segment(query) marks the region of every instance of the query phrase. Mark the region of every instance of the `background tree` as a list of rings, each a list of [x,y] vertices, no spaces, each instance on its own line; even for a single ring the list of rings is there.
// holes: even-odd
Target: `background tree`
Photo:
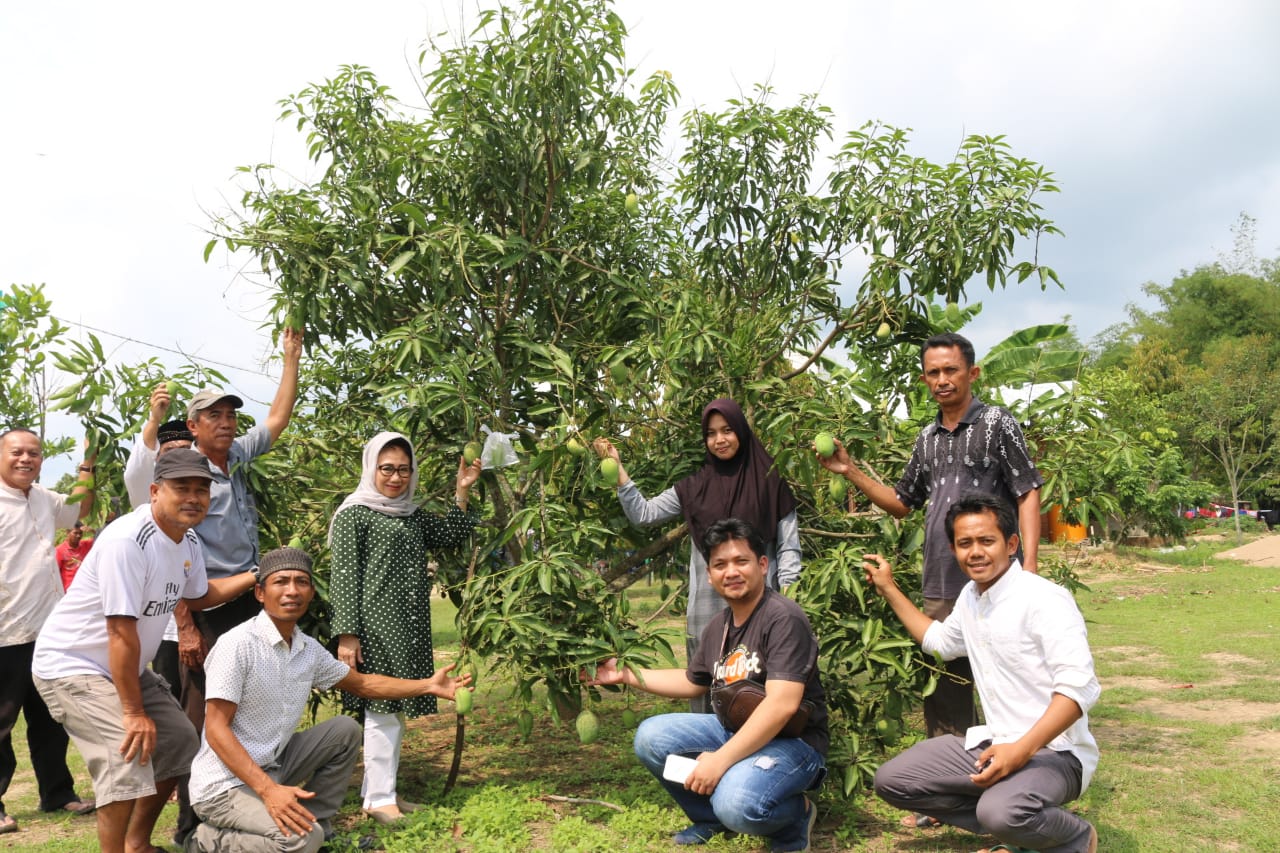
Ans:
[[[1240,339],[1226,338],[1216,341],[1203,354],[1203,364],[1190,370],[1183,388],[1171,396],[1174,421],[1202,454],[1206,465],[1213,465],[1226,484],[1232,507],[1240,508],[1243,495],[1260,492],[1280,482],[1280,366],[1259,358],[1277,345],[1273,338],[1251,335]],[[1242,535],[1239,517],[1235,514],[1237,539]]]
[[[1121,369],[1131,385],[1153,409],[1146,430],[1148,436],[1163,428],[1177,429],[1176,448],[1195,476],[1212,483],[1222,500],[1236,505],[1242,498],[1257,502],[1275,491],[1277,476],[1274,460],[1264,443],[1273,435],[1274,401],[1264,383],[1274,380],[1276,365],[1280,364],[1280,338],[1275,331],[1280,320],[1280,264],[1254,255],[1252,219],[1244,214],[1235,227],[1235,248],[1216,262],[1179,275],[1168,285],[1149,284],[1143,289],[1157,301],[1157,307],[1146,311],[1130,306],[1130,320],[1107,331],[1094,365]],[[1112,408],[1124,409],[1123,401],[1112,399]]]
[[[7,292],[0,292],[0,409],[4,414],[7,426],[22,426],[33,430],[41,437],[46,457],[68,452],[75,447],[75,438],[48,436],[46,428],[51,398],[58,390],[50,356],[62,343],[69,329],[51,314],[51,304],[44,293],[42,285],[15,285]]]

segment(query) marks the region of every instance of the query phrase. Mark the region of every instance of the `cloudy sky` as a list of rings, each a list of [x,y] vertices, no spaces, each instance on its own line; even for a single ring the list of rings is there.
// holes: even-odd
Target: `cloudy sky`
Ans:
[[[834,110],[839,136],[871,119],[912,128],[913,153],[946,161],[966,133],[1005,134],[1016,152],[1053,170],[1063,192],[1045,197],[1047,212],[1066,233],[1040,247],[1066,287],[1043,292],[1030,284],[995,296],[973,289],[985,311],[968,331],[981,352],[1013,329],[1069,316],[1083,340],[1125,317],[1125,304],[1142,300],[1143,282],[1163,282],[1232,248],[1231,227],[1242,211],[1256,217],[1258,254],[1280,256],[1280,5],[1269,0],[1198,2],[866,2],[862,0],[624,0],[615,6],[629,26],[628,59],[641,75],[669,69],[682,93],[682,106],[716,108],[767,79],[782,106],[811,91]],[[270,161],[307,175],[302,142],[290,125],[277,123],[278,100],[352,62],[370,66],[401,100],[415,103],[416,56],[426,35],[452,31],[475,9],[474,0],[390,0],[368,3],[285,0],[207,4],[41,0],[0,9],[0,170],[0,283],[44,283],[59,318],[95,328],[120,359],[135,360],[165,352],[127,339],[186,351],[222,366],[252,414],[264,414],[274,388],[263,291],[239,272],[246,259],[218,255],[203,263],[210,211],[226,210],[238,200],[235,166]]]

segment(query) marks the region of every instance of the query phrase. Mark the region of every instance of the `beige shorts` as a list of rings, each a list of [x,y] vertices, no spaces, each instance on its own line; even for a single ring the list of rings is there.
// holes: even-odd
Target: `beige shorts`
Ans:
[[[188,773],[199,744],[198,734],[162,680],[146,669],[140,678],[144,710],[156,725],[157,741],[154,753],[147,765],[140,765],[138,756],[126,762],[119,750],[125,736],[122,707],[114,683],[101,675],[78,675],[48,680],[32,677],[54,720],[62,724],[80,752],[91,775],[96,801],[99,806],[156,794],[156,780],[167,780]]]

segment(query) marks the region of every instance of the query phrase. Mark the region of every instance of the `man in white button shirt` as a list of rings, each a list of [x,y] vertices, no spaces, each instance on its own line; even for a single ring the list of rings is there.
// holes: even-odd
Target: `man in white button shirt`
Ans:
[[[262,556],[254,591],[263,611],[222,635],[205,660],[206,704],[204,740],[192,766],[189,790],[195,811],[203,822],[186,840],[186,851],[288,853],[315,853],[331,831],[330,821],[341,804],[362,744],[362,728],[353,717],[337,716],[300,733],[296,730],[313,689],[328,690],[335,687],[369,699],[397,699],[430,695],[453,700],[456,689],[470,683],[470,676],[451,678],[452,664],[426,679],[409,680],[361,673],[334,658],[316,640],[296,628],[314,596],[309,555],[297,548],[278,548]]]
[[[1046,853],[1097,853],[1097,831],[1086,821],[1061,806],[1084,792],[1098,764],[1098,747],[1088,728],[1087,713],[1101,695],[1082,617],[1069,592],[1054,583],[1022,569],[1016,558],[1018,522],[1010,503],[988,494],[967,494],[954,503],[946,517],[946,532],[958,562],[969,578],[951,614],[942,622],[927,618],[895,584],[889,564],[880,554],[868,554],[864,566],[868,578],[923,649],[947,660],[968,655],[987,723],[970,728],[965,736],[945,735],[919,743],[884,764],[874,777],[877,794],[891,804],[976,833],[993,835],[1002,843],[990,850],[1026,848]]]
[[[18,831],[17,821],[6,813],[3,799],[18,768],[10,737],[20,713],[25,717],[28,744],[42,811],[68,810],[78,814],[92,812],[94,803],[81,801],[74,789],[74,781],[66,763],[67,733],[54,721],[32,682],[31,665],[36,638],[47,617],[64,594],[53,543],[57,528],[66,528],[88,515],[93,501],[91,459],[81,464],[73,496],[79,496],[79,504],[36,483],[42,470],[43,454],[41,438],[27,428],[13,428],[0,433],[0,835]]]

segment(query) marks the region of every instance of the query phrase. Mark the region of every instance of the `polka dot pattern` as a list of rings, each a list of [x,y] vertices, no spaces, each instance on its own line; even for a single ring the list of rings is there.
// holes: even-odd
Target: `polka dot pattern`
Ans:
[[[363,661],[359,668],[362,672],[414,679],[430,677],[434,673],[430,609],[432,584],[427,571],[427,551],[453,547],[465,541],[475,527],[475,518],[455,507],[443,518],[419,510],[402,519],[361,506],[352,506],[339,513],[333,525],[330,590],[333,635],[354,634],[360,638]],[[343,693],[344,708],[353,711],[364,709],[390,714],[401,713],[414,717],[437,712],[435,696],[398,700],[369,700]]]

